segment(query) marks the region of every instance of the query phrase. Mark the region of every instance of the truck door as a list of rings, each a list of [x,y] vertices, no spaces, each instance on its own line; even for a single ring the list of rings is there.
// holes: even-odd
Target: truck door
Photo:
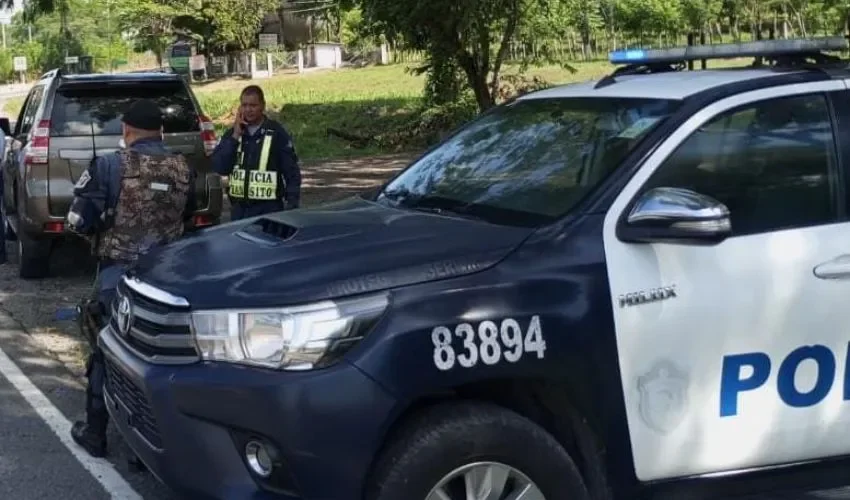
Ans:
[[[843,82],[827,81],[752,91],[721,100],[693,115],[651,155],[617,198],[605,218],[604,243],[613,304],[619,360],[636,476],[647,481],[800,461],[850,453],[848,387],[845,380],[850,324],[850,226],[844,206],[845,194],[832,100],[846,88]],[[664,232],[635,241],[623,236],[636,225],[641,200],[672,207],[678,203],[656,188],[683,188],[697,194],[689,200],[717,200],[728,208],[732,231],[719,240],[677,239]],[[680,205],[657,224],[686,228],[701,216],[697,206]]]

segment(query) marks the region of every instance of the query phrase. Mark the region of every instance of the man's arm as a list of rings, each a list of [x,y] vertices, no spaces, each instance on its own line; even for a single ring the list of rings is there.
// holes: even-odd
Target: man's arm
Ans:
[[[300,204],[301,174],[298,157],[291,137],[284,127],[280,125],[278,133],[278,138],[276,147],[278,148],[278,170],[283,177],[286,185],[284,198],[286,202],[286,208],[291,209],[298,208]]]
[[[232,171],[236,161],[236,153],[238,145],[238,141],[233,136],[233,129],[229,128],[223,135],[220,141],[216,146],[211,156],[212,170],[217,173],[224,176],[229,176]]]
[[[107,207],[107,194],[110,182],[108,161],[103,157],[97,157],[80,177],[73,190],[74,198],[66,218],[70,229],[75,232],[85,235],[93,235],[103,227],[103,216]]]

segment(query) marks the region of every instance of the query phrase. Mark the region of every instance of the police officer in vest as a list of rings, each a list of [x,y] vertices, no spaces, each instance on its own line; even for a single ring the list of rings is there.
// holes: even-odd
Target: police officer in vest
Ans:
[[[109,319],[116,288],[123,273],[141,255],[154,248],[183,236],[185,224],[191,217],[196,208],[194,180],[196,175],[183,156],[170,153],[163,141],[163,118],[157,103],[149,100],[139,100],[132,104],[122,117],[122,133],[125,147],[117,152],[96,158],[74,186],[74,198],[67,217],[69,228],[91,240],[93,251],[98,260],[98,270],[91,299],[85,299],[78,309],[80,326],[91,344],[92,352],[87,364],[86,422],[76,421],[71,430],[72,438],[89,453],[97,457],[105,456],[108,416],[103,395],[105,372],[103,353],[97,346],[97,334]]]
[[[229,176],[229,196],[231,203],[231,221],[297,207],[300,203],[301,174],[296,153],[290,136],[282,125],[266,116],[264,94],[260,86],[252,85],[244,88],[240,97],[240,106],[232,128],[227,130],[212,154],[213,170],[222,175]]]

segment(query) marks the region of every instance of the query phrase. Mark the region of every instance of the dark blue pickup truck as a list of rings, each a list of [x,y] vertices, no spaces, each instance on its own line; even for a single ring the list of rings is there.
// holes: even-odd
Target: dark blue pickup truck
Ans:
[[[147,255],[122,279],[109,324],[98,336],[107,358],[107,404],[122,435],[147,468],[186,498],[316,500],[605,500],[726,498],[774,489],[832,487],[850,483],[846,370],[850,287],[850,70],[829,52],[848,43],[840,37],[616,53],[611,60],[623,66],[604,79],[534,92],[485,113],[418,159],[371,195],[234,222],[201,231]],[[683,72],[693,60],[742,56],[758,58],[754,67]]]

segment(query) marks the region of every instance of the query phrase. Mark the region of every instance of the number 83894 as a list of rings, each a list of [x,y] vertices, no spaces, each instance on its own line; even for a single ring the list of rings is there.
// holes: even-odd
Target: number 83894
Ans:
[[[526,355],[535,354],[538,359],[543,359],[546,348],[546,342],[543,335],[539,316],[535,315],[530,320],[526,329],[523,329],[518,321],[512,318],[504,318],[499,324],[490,320],[483,321],[475,327],[468,323],[462,323],[455,326],[453,331],[444,325],[433,328],[431,335],[433,346],[433,361],[436,368],[442,371],[452,370],[457,364],[463,368],[471,368],[481,363],[485,365],[494,365],[504,361],[516,363]]]

